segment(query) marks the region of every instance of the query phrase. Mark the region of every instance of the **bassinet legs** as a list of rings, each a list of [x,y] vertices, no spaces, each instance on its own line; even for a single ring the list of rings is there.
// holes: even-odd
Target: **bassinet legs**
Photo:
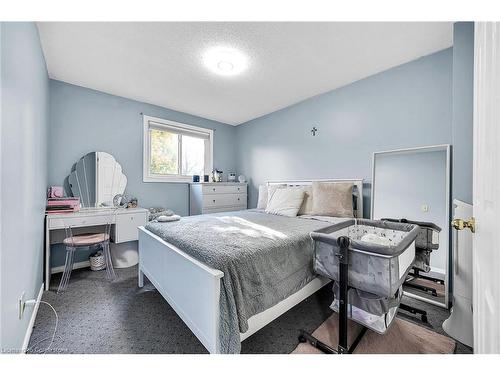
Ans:
[[[337,242],[340,250],[336,255],[339,259],[339,301],[338,322],[339,338],[337,350],[315,338],[311,335],[303,330],[300,330],[300,334],[298,338],[301,343],[309,342],[314,347],[327,354],[352,354],[368,329],[364,326],[349,348],[348,343],[348,296],[348,268],[349,260],[348,256],[350,241],[349,237],[342,236],[338,238]]]

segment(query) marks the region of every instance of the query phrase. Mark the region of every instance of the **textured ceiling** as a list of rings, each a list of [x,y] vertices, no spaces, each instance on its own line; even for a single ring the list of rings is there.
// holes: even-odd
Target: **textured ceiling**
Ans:
[[[112,94],[177,110],[234,125],[256,118],[318,94],[340,87],[373,74],[443,49],[452,46],[452,23],[269,23],[247,22],[224,23],[220,22],[138,23],[61,23],[43,22],[38,25],[50,77],[62,81]],[[246,71],[236,76],[218,76],[206,69],[202,62],[202,55],[209,48],[220,45],[238,49],[248,56],[249,64]]]

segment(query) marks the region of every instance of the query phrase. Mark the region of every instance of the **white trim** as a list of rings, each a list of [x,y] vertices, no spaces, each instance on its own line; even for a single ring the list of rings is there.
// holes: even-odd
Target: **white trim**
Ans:
[[[23,342],[22,346],[21,351],[22,354],[26,354],[33,329],[40,303],[43,294],[44,288],[44,283],[42,283],[40,287],[39,292],[37,296],[36,303],[32,312],[32,313]]]
[[[438,144],[436,145],[421,146],[406,148],[396,149],[379,151],[373,152],[374,155],[377,154],[398,153],[415,152],[421,151],[422,152],[429,152],[443,150],[443,151],[450,147],[450,144]]]
[[[90,261],[81,261],[83,262],[78,262],[73,264],[73,270],[78,269],[90,267]],[[62,273],[64,270],[64,265],[60,266],[54,267],[51,268],[51,274]]]
[[[187,183],[192,181],[192,176],[176,175],[160,175],[156,176],[149,173],[150,148],[149,141],[149,136],[150,122],[154,122],[157,128],[163,124],[167,128],[171,129],[172,127],[209,135],[208,136],[208,147],[205,148],[205,174],[209,174],[213,168],[213,142],[214,130],[202,127],[181,123],[173,121],[150,116],[143,115],[143,182],[168,182]],[[181,157],[180,146],[179,147],[179,158]],[[181,165],[183,161],[179,160],[179,164]]]

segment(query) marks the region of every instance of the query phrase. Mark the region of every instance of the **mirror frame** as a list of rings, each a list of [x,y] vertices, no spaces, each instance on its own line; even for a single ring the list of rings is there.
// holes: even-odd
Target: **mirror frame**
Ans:
[[[445,288],[445,299],[443,303],[408,292],[403,290],[403,294],[409,297],[441,307],[449,309],[452,301],[450,297],[451,291],[450,287],[452,280],[452,274],[450,271],[452,257],[451,250],[453,248],[451,228],[451,187],[452,179],[451,156],[451,144],[440,144],[435,145],[398,149],[374,152],[372,158],[372,174],[371,193],[370,218],[373,219],[374,215],[375,191],[376,182],[375,179],[376,164],[375,160],[377,155],[386,154],[407,154],[430,151],[446,151],[446,197],[445,197],[447,225],[442,231],[443,235],[448,235],[448,245],[446,261]]]

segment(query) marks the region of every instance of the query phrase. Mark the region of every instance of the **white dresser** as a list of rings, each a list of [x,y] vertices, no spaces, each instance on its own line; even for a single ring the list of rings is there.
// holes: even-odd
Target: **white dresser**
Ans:
[[[190,198],[189,210],[191,215],[195,215],[220,212],[243,210],[247,208],[247,183],[219,182],[221,183],[190,183],[190,190],[189,194]]]

